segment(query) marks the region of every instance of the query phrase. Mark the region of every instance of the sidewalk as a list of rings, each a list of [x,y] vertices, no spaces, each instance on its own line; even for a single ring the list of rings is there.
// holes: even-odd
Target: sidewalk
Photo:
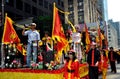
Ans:
[[[116,64],[117,69],[117,73],[115,74],[116,73],[111,73],[111,71],[110,67],[108,68],[107,77],[106,79],[120,79],[120,64]],[[101,76],[100,74],[99,79],[102,79],[102,75]]]

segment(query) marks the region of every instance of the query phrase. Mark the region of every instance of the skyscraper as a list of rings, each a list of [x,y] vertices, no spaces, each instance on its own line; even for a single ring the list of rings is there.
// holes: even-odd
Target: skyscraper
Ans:
[[[119,40],[119,31],[118,24],[116,27],[116,23],[111,20],[109,20],[108,23],[108,32],[107,36],[108,40],[108,47],[115,47],[113,48],[118,49],[118,45],[119,41],[118,38]]]
[[[71,13],[68,15],[68,17],[74,25],[84,23],[84,22],[88,23],[97,22],[98,21],[98,17],[102,18],[102,14],[98,7],[98,0],[64,0],[64,5],[65,11],[67,11]],[[65,21],[66,23],[68,22],[66,21]],[[67,18],[67,15],[65,15],[66,16]]]

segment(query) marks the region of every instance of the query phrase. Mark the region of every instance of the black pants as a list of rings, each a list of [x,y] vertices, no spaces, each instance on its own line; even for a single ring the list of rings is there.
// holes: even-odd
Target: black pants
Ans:
[[[115,61],[110,61],[111,71],[112,72],[116,73],[116,66]]]
[[[89,66],[89,79],[98,79],[98,67]]]

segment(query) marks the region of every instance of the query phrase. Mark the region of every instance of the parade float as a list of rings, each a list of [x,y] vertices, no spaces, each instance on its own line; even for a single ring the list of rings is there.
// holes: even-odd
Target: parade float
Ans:
[[[66,40],[64,36],[63,38],[58,32],[58,36],[56,30],[60,32],[61,35],[63,31],[61,24],[58,12],[55,11],[55,9],[63,13],[66,13],[59,10],[59,9],[54,6],[53,24],[52,37],[48,39],[41,39],[43,40],[39,42],[38,47],[39,45],[38,51],[38,55],[37,57],[38,63],[35,63],[31,61],[31,68],[28,68],[24,67],[26,60],[26,45],[21,44],[20,41],[20,40],[14,29],[12,25],[13,22],[12,21],[9,17],[6,16],[4,28],[4,32],[2,40],[1,51],[1,64],[0,75],[0,79],[64,79],[63,76],[63,71],[65,60],[65,59],[67,56],[67,51],[71,49],[74,49],[76,53],[76,55],[80,63],[79,69],[80,79],[87,79],[88,77],[88,64],[86,63],[86,59],[87,53],[90,48],[90,41],[97,41],[94,39],[98,39],[97,40],[98,45],[101,45],[99,38],[95,37],[96,36],[100,37],[98,36],[102,35],[98,33],[98,35],[91,33],[96,33],[96,31],[92,30],[92,32],[90,32],[90,28],[88,31],[88,28],[86,24],[83,24],[82,30],[80,25],[76,26],[76,28],[75,28],[72,26],[72,28],[67,30],[66,33],[66,37],[68,37]],[[52,48],[51,46],[50,48],[47,42],[45,44],[46,44],[45,47],[47,48],[46,52],[47,52],[43,58],[44,49],[42,46],[44,45],[44,40],[46,40],[50,41],[51,39],[54,40]],[[69,22],[71,26],[72,25],[70,22],[68,19],[68,24]],[[104,39],[102,38],[101,38],[102,40]],[[57,42],[56,40],[57,37]],[[8,33],[9,31],[9,35]],[[57,27],[54,27],[55,26]]]

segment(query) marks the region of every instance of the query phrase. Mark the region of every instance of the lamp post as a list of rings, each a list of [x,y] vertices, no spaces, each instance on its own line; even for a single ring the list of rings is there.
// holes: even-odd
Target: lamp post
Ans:
[[[1,44],[1,67],[2,69],[5,68],[5,60],[4,62],[5,58],[3,47],[4,47],[2,41]],[[2,0],[2,22],[1,26],[3,26],[4,22],[4,0]]]

